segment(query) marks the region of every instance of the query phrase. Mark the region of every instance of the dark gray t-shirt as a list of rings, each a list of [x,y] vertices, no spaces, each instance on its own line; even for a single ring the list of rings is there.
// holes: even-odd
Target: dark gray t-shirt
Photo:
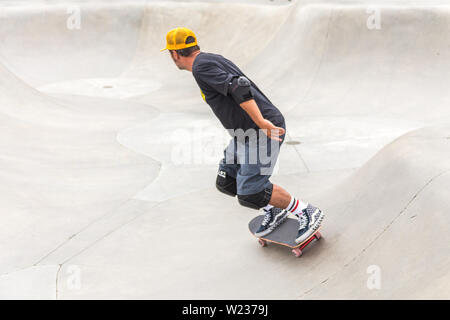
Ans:
[[[244,131],[251,128],[258,129],[258,127],[246,112],[232,97],[227,95],[229,84],[233,77],[244,76],[248,78],[234,63],[220,55],[211,53],[200,52],[194,60],[192,71],[194,77],[201,90],[203,98],[209,105],[214,113],[226,129],[243,129]],[[284,119],[281,113],[270,101],[253,82],[249,79],[251,83],[251,89],[255,100],[264,118],[279,126],[284,123]]]

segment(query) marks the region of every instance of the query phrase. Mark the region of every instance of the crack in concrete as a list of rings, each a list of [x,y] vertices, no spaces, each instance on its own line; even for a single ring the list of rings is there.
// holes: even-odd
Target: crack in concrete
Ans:
[[[59,245],[34,264],[32,266],[36,266],[49,256],[65,245],[74,238],[81,233],[97,222],[102,220],[110,215],[114,212],[119,209],[131,200],[136,200],[134,199],[129,199],[123,203],[118,207],[110,211],[106,214],[100,218],[94,221],[71,236],[65,241]],[[63,265],[75,257],[80,254],[108,236],[148,212],[143,212],[135,216],[121,224],[115,228],[107,232],[101,236],[96,240],[95,240],[72,256],[63,261],[60,265]],[[153,205],[156,206],[160,204],[160,202],[158,202]],[[142,201],[141,199],[137,201]]]
[[[302,293],[297,299],[301,299],[307,295],[322,284],[326,282],[330,279],[334,277],[359,258],[389,229],[398,218],[402,216],[404,212],[408,209],[412,202],[419,196],[422,191],[436,179],[445,174],[450,172],[450,168],[432,177],[423,187],[419,189],[405,206],[399,213],[397,216],[395,216],[389,224],[366,246],[355,256],[341,268],[317,285]]]
[[[327,31],[325,37],[324,43],[322,49],[320,60],[316,70],[315,71],[311,81],[304,95],[300,100],[295,106],[294,109],[295,109],[305,101],[309,94],[312,88],[321,69],[324,58],[324,56],[328,47],[329,38],[329,34],[330,30],[331,20],[334,14],[334,10],[330,10],[330,13],[328,19]],[[307,170],[307,172],[310,172],[310,170],[302,156],[300,154],[296,146],[294,145],[294,149],[302,161],[304,165]],[[292,137],[288,134],[287,134],[291,139],[292,141]]]
[[[108,236],[125,226],[132,222],[143,215],[147,214],[149,212],[142,212],[142,213],[135,216],[129,220],[120,225],[106,233],[96,240],[95,240],[88,245],[83,248],[76,253],[65,260],[60,264],[62,265],[66,264],[69,261],[87,250],[104,239]]]
[[[310,172],[310,170],[304,159],[301,155],[299,151],[294,144],[293,147],[295,151],[301,160],[308,173]],[[290,133],[286,133],[287,137],[288,135],[291,141],[292,139],[292,137],[288,134]]]
[[[23,271],[34,266],[33,264],[32,266],[28,266],[17,269],[14,269],[10,271],[0,274],[0,278],[3,277],[8,276],[14,273]]]
[[[311,81],[303,97],[296,106],[296,107],[303,103],[307,98],[309,95],[311,90],[317,79],[318,74],[321,70],[325,55],[329,45],[329,35],[331,23],[331,21],[335,13],[335,10],[331,9],[330,10],[330,11],[327,23],[327,29],[322,49],[319,63],[316,70],[315,71]]]
[[[2,274],[0,274],[0,278],[5,277],[6,277],[15,273],[17,273],[30,269],[35,268],[33,267],[39,268],[51,266],[57,266],[53,264],[49,264],[51,265],[47,265],[37,266],[33,265],[10,271]],[[59,264],[59,267],[56,273],[55,286],[55,298],[57,301],[58,297],[58,282],[59,274],[63,265]]]
[[[59,293],[58,289],[58,285],[59,275],[62,268],[62,264],[59,264],[59,266],[58,270],[56,274],[55,289],[55,299],[58,300],[58,293]]]
[[[86,230],[93,225],[109,216],[126,204],[129,200],[128,198],[126,201],[125,201],[117,207],[114,208],[110,210],[99,218],[95,219],[80,229],[80,230],[68,237],[68,239],[64,241],[59,245],[45,255],[32,265],[32,266],[36,266],[53,253],[65,245],[82,232]]]

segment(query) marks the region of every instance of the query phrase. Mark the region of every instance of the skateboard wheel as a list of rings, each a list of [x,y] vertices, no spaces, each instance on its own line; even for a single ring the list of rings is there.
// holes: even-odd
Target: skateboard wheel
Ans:
[[[320,233],[321,232],[317,232],[315,235],[315,238],[318,240],[322,237]]]
[[[292,251],[296,257],[300,257],[302,255],[302,251],[300,249],[296,248],[297,249],[293,249]]]
[[[258,240],[260,244],[262,247],[266,247],[267,246],[267,242],[261,239]]]

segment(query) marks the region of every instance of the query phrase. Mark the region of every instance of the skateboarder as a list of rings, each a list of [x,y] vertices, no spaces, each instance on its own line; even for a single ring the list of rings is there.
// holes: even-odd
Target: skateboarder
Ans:
[[[177,67],[181,70],[191,71],[200,89],[202,97],[233,138],[224,152],[224,158],[220,161],[216,184],[217,189],[223,193],[237,198],[241,205],[255,209],[263,209],[265,216],[255,236],[265,236],[286,220],[290,212],[299,218],[299,227],[295,242],[300,243],[307,239],[319,228],[324,216],[321,210],[292,196],[288,192],[278,185],[271,183],[270,176],[278,156],[279,149],[285,137],[285,120],[281,113],[262,92],[234,63],[220,55],[211,53],[201,52],[195,34],[187,28],[175,28],[168,32],[166,38],[166,46],[163,50],[167,49]]]

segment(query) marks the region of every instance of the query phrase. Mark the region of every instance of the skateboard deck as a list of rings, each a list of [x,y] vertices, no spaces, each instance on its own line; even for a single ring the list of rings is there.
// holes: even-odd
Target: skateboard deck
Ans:
[[[293,253],[298,257],[302,256],[303,249],[311,243],[315,239],[319,240],[321,237],[320,228],[313,233],[310,237],[301,243],[297,244],[295,240],[298,230],[299,224],[297,219],[287,218],[285,222],[280,225],[273,231],[267,235],[262,237],[257,237],[260,244],[264,247],[269,243],[274,243],[285,246],[291,248]],[[249,229],[252,234],[256,237],[255,233],[261,224],[264,218],[264,215],[259,215],[251,220],[249,223]]]

